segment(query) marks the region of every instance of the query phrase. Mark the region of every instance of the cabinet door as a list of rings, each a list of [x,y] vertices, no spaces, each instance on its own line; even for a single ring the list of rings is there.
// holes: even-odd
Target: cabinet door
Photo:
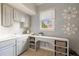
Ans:
[[[0,50],[0,56],[14,56],[15,54],[15,46],[7,46],[1,49]]]
[[[1,16],[3,16],[2,21],[2,25],[8,27],[12,25],[13,19],[13,8],[12,8],[6,4],[3,4],[2,6],[3,10],[2,8],[3,13],[2,11],[3,15]]]
[[[6,11],[6,5],[5,7],[2,3],[2,12],[3,16],[2,14],[2,18],[1,22],[2,20],[2,25],[5,26],[6,22],[6,13],[5,15]]]
[[[21,39],[17,41],[17,55],[21,54],[21,53],[27,49],[27,38],[21,38]]]
[[[24,43],[22,45],[23,51],[27,50],[28,46],[28,38],[24,38],[26,39],[23,39],[22,43]]]
[[[20,42],[17,42],[17,55],[21,54],[22,52],[22,41],[18,41]]]
[[[12,40],[8,40],[0,42],[0,56],[12,56],[16,55],[15,50],[15,39],[10,39]]]
[[[19,22],[20,22],[21,18],[21,14],[20,11],[19,11],[15,9],[14,10],[14,21]]]
[[[21,13],[21,22],[25,22],[25,14],[23,13]]]
[[[28,28],[30,25],[30,16],[29,15],[25,15],[25,18],[24,27]]]

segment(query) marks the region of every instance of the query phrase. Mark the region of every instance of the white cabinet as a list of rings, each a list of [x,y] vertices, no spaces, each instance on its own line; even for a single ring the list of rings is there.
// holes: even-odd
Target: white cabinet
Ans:
[[[14,9],[14,21],[19,22],[25,22],[25,15],[23,13],[16,9]]]
[[[28,28],[30,25],[30,16],[29,15],[25,15],[25,18],[24,27]]]
[[[21,22],[23,22],[24,24],[25,20],[25,14],[23,13],[21,13]]]
[[[21,21],[21,14],[19,10],[14,9],[14,21],[19,22]]]
[[[9,6],[6,4],[2,4],[2,26],[3,26],[7,27],[12,26],[13,22],[13,8]]]
[[[22,42],[18,42],[19,44],[17,46],[17,55],[21,54],[22,52]]]
[[[0,56],[15,56],[16,55],[15,50],[15,40],[13,40],[15,39],[11,40],[0,42]]]
[[[23,13],[18,10],[14,9],[14,21],[22,23],[21,24],[22,29],[23,27],[28,28],[30,24],[29,25],[30,17],[30,16]]]
[[[0,56],[15,56],[15,46],[7,46],[1,49],[0,50]]]
[[[21,54],[23,51],[27,50],[28,46],[28,42],[26,41],[28,41],[28,37],[24,37],[26,38],[18,38],[17,41],[17,55]]]

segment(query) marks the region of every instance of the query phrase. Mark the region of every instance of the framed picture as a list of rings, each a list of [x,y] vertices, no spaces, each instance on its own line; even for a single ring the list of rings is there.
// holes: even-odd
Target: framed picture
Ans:
[[[41,11],[40,14],[40,29],[43,30],[53,31],[55,28],[55,23],[54,25],[55,19],[55,9],[49,9],[51,10]]]

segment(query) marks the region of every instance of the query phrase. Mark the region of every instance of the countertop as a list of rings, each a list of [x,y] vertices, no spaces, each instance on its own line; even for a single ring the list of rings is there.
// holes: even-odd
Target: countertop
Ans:
[[[51,39],[55,40],[59,40],[68,41],[68,39],[64,38],[55,37],[45,36],[36,35],[26,34],[18,34],[16,35],[10,34],[6,35],[0,35],[0,42],[3,41],[4,41],[17,38],[26,37],[28,38],[30,35],[30,37],[41,38]]]
[[[7,35],[0,35],[0,42],[3,41],[9,40],[17,38],[26,37],[27,37],[31,34],[22,34],[18,35],[20,34],[16,35],[9,34]]]
[[[68,39],[64,38],[54,37],[46,36],[34,35],[30,35],[30,37],[42,38],[48,39],[59,40],[66,41],[70,41]]]

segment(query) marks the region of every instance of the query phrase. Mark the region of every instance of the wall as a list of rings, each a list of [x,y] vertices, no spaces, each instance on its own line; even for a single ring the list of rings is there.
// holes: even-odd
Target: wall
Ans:
[[[70,35],[65,34],[63,30],[62,29],[62,25],[64,25],[66,21],[66,19],[65,21],[62,15],[63,9],[64,9],[70,6],[72,7],[76,7],[78,12],[77,17],[76,18],[71,20],[70,22],[73,24],[75,24],[79,31],[79,16],[78,18],[79,14],[79,4],[73,4],[75,3],[71,4],[65,4],[67,3],[63,4],[65,3],[61,4],[63,3],[58,4],[54,3],[55,4],[52,3],[50,4],[44,4],[39,6],[38,9],[38,15],[32,16],[31,20],[32,18],[31,23],[31,30],[32,32],[36,32],[37,33],[42,32],[46,35],[50,36],[61,37],[68,38],[70,43],[70,48],[71,48],[77,52],[79,55],[79,32],[78,30],[74,36],[74,34]],[[48,10],[46,9],[50,9],[53,8],[51,9],[55,8],[55,14],[56,12],[55,18],[56,16],[55,23],[55,30],[53,31],[44,31],[40,30],[40,24],[39,15],[39,11]]]

